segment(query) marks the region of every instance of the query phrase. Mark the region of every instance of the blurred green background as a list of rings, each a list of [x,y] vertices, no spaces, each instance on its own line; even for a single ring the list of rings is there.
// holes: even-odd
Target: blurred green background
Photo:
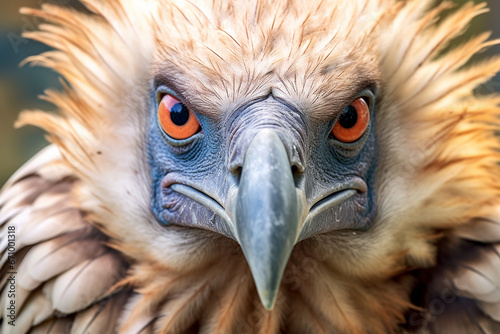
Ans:
[[[0,0],[0,186],[4,184],[8,177],[28,159],[47,144],[44,138],[43,131],[33,127],[24,127],[20,129],[14,129],[13,125],[19,112],[24,109],[37,109],[50,110],[53,106],[37,98],[46,88],[51,87],[60,88],[58,76],[52,71],[47,69],[27,66],[19,67],[19,63],[28,56],[46,51],[48,47],[40,43],[21,38],[22,31],[33,31],[40,20],[30,17],[23,16],[18,13],[20,7],[27,7],[38,8],[44,3],[54,3],[79,7],[78,1],[68,0],[17,0],[13,1],[7,0]]]
[[[0,185],[2,185],[12,173],[34,154],[47,144],[43,136],[43,132],[33,127],[26,127],[14,131],[13,124],[19,111],[26,109],[41,109],[50,110],[52,106],[36,98],[48,87],[60,87],[57,75],[49,70],[41,68],[35,68],[27,66],[21,68],[17,65],[27,56],[46,51],[47,47],[39,43],[21,38],[21,31],[30,31],[36,28],[37,19],[21,16],[18,12],[18,8],[24,6],[38,8],[43,3],[51,2],[69,6],[79,6],[76,0],[0,0]],[[476,19],[473,24],[469,34],[484,30],[493,30],[493,37],[500,38],[500,0],[489,0],[491,12]],[[491,83],[481,89],[487,91],[500,90],[500,77],[498,76]],[[500,47],[493,47],[486,55],[500,52]],[[465,3],[466,1],[457,0],[456,2]]]

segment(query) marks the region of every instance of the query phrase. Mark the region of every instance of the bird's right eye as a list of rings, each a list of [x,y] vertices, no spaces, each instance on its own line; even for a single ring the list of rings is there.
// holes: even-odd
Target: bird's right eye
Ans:
[[[161,100],[158,109],[158,117],[159,123],[164,132],[170,137],[178,140],[187,139],[201,130],[200,125],[193,112],[188,109],[187,106],[171,95],[165,94]]]

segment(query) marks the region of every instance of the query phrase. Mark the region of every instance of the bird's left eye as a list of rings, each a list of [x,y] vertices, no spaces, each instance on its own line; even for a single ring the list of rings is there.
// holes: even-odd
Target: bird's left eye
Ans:
[[[338,140],[345,143],[350,143],[355,141],[362,137],[368,127],[370,119],[370,109],[365,97],[360,97],[355,100],[343,111],[332,130],[332,135]]]
[[[190,137],[200,131],[200,124],[192,112],[188,109],[186,105],[182,103],[177,99],[167,93],[161,100],[158,109],[158,118],[160,126],[167,135],[174,139],[182,140]]]

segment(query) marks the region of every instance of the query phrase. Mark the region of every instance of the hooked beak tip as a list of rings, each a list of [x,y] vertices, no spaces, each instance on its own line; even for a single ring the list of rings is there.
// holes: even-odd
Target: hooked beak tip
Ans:
[[[276,299],[277,293],[276,291],[270,291],[258,290],[259,296],[263,305],[268,311],[272,311],[274,307]]]

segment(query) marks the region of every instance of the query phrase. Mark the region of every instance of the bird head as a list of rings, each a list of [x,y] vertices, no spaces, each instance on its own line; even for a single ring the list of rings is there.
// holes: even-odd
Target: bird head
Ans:
[[[377,68],[362,41],[352,41],[354,49],[335,50],[328,39],[331,34],[311,29],[311,36],[288,29],[273,31],[272,25],[291,18],[314,21],[320,19],[285,12],[297,10],[284,3],[272,13],[265,11],[266,2],[254,4],[260,12],[256,18],[248,11],[256,9],[251,5],[235,5],[233,17],[226,17],[227,13],[217,13],[216,20],[228,20],[217,27],[207,18],[200,19],[198,28],[193,27],[193,18],[177,19],[175,31],[160,31],[159,36],[175,34],[181,41],[165,45],[158,52],[149,104],[148,159],[152,173],[152,209],[158,222],[165,226],[176,225],[207,229],[235,240],[239,243],[251,270],[261,298],[266,308],[272,308],[286,264],[296,243],[321,233],[344,230],[365,231],[371,227],[376,211],[374,184],[377,152],[375,113],[379,81]],[[174,12],[173,16],[194,15],[198,9],[191,5],[181,12]],[[268,40],[256,38],[252,26],[269,32]],[[195,31],[188,40],[184,39],[183,29]],[[298,42],[296,38],[307,39],[308,50]],[[182,64],[176,64],[172,54],[182,58]],[[237,17],[243,17],[250,22],[237,23]],[[375,23],[366,18],[367,28]],[[250,40],[240,39],[248,33]],[[169,16],[160,21],[173,21]],[[355,80],[342,79],[342,74]],[[211,26],[208,33],[202,27]]]
[[[40,27],[43,31],[25,34],[59,49],[30,59],[60,72],[69,84],[63,93],[48,92],[48,99],[61,109],[61,116],[43,113],[23,113],[20,123],[32,123],[46,129],[82,182],[79,197],[84,208],[93,213],[101,228],[134,265],[126,282],[141,291],[144,310],[167,305],[187,286],[218,292],[218,299],[227,299],[249,270],[262,304],[280,318],[290,304],[299,304],[328,320],[341,330],[359,330],[352,320],[361,316],[354,310],[368,308],[375,314],[364,319],[374,329],[394,328],[388,317],[400,320],[409,303],[410,279],[400,277],[410,268],[431,266],[435,261],[435,235],[478,215],[491,216],[491,204],[498,193],[499,176],[490,169],[496,158],[492,107],[497,101],[491,97],[475,98],[471,90],[488,80],[500,66],[498,58],[466,69],[463,65],[476,53],[489,45],[487,34],[479,35],[450,52],[443,52],[451,40],[460,35],[471,19],[485,10],[483,5],[467,5],[435,22],[451,5],[447,2],[432,8],[431,1],[360,0],[356,1],[160,1],[130,2],[114,0],[105,3],[84,0],[92,15],[45,5],[43,11],[23,10],[53,22]],[[320,304],[337,303],[330,314],[310,306],[312,298]],[[383,294],[390,290],[401,292],[395,298]],[[200,275],[208,281],[195,283]],[[197,305],[206,303],[205,293]]]

